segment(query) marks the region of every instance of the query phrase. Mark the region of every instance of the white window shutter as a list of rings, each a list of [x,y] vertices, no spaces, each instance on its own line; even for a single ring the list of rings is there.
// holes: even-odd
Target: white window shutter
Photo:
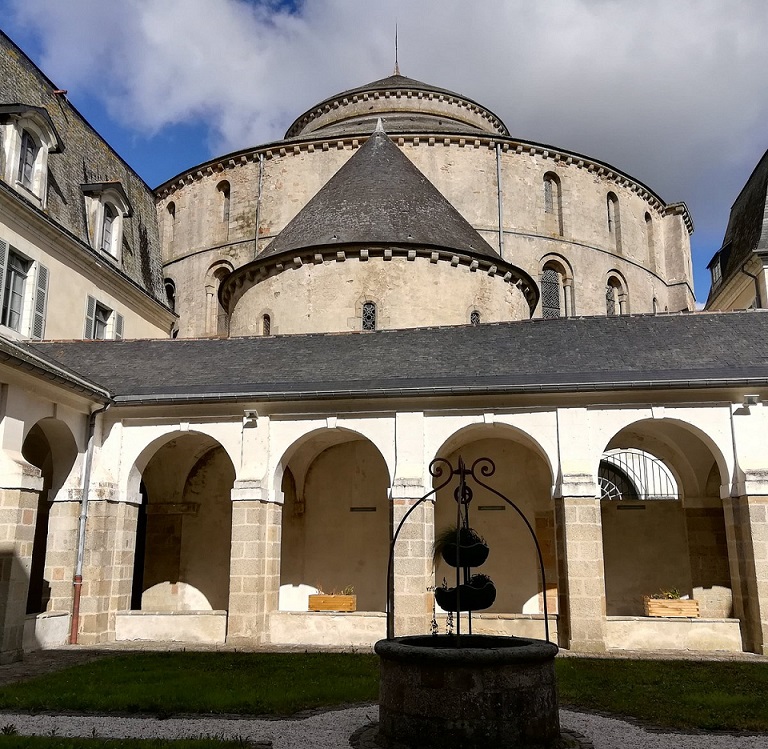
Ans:
[[[95,297],[87,296],[87,303],[85,325],[83,337],[89,339],[93,338],[94,332],[94,321],[96,302]]]
[[[115,313],[114,340],[123,340],[124,322],[124,318],[120,313]]]
[[[33,316],[31,334],[31,338],[39,340],[43,339],[45,332],[45,325],[47,306],[48,287],[49,279],[49,270],[38,262],[33,310]]]

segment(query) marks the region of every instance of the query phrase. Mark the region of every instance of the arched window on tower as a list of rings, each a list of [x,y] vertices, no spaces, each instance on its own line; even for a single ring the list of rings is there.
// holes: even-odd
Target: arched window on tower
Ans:
[[[167,204],[166,211],[166,228],[165,233],[168,244],[174,240],[176,213],[176,208],[175,203],[172,201]]]
[[[228,235],[228,230],[230,218],[230,183],[226,180],[222,180],[217,186],[217,191],[219,192],[221,204],[220,213],[222,222],[226,229]]]
[[[550,231],[559,235],[563,235],[561,184],[559,178],[554,172],[549,172],[544,175],[543,182],[545,220]]]
[[[645,226],[648,257],[648,266],[651,271],[655,273],[657,268],[655,241],[653,222],[650,213],[646,212],[645,215]]]
[[[167,305],[171,311],[175,312],[176,298],[176,289],[174,281],[167,277],[164,281],[164,286],[166,297]]]
[[[549,259],[544,265],[540,276],[541,298],[541,316],[545,319],[554,319],[563,316],[568,317],[574,314],[572,291],[572,278],[563,261]]]
[[[375,303],[367,300],[362,307],[362,330],[367,331],[372,331],[376,330],[377,316]]]
[[[262,335],[267,336],[271,335],[271,316],[268,314],[264,314],[262,317]]]
[[[610,275],[606,284],[606,314],[609,316],[628,314],[628,295],[625,286],[620,278],[616,275]]]
[[[608,192],[606,201],[607,219],[608,232],[613,238],[614,244],[617,252],[621,254],[622,250],[621,229],[620,210],[618,198],[613,192]]]
[[[479,310],[473,310],[470,314],[470,324],[473,326],[478,326],[481,321],[481,316]]]

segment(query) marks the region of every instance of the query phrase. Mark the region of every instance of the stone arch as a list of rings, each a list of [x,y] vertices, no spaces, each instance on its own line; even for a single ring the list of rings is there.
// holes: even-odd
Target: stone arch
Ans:
[[[53,501],[69,479],[78,456],[77,444],[68,425],[55,418],[44,418],[31,425],[27,432],[22,447],[22,455],[26,461],[40,470],[43,484],[38,500],[27,597],[27,614],[40,613],[47,609],[51,600],[56,598],[54,587],[53,573],[57,571],[47,558],[50,513]],[[72,569],[61,570],[67,578],[71,575]]]
[[[223,281],[233,272],[233,266],[229,261],[219,260],[211,265],[206,273],[205,284],[205,305],[206,334],[211,335],[226,335],[228,331],[228,314],[225,308],[221,303],[219,295],[219,290]]]
[[[496,463],[496,473],[486,482],[516,503],[533,528],[543,552],[547,584],[547,603],[550,614],[555,614],[557,605],[557,569],[555,551],[555,510],[552,491],[554,477],[549,456],[537,441],[517,427],[501,423],[486,424],[472,424],[452,434],[438,450],[437,456],[447,458],[455,465],[460,454],[468,465],[480,457],[489,457]],[[501,626],[505,633],[516,634],[535,632],[535,636],[543,636],[543,621],[539,621],[543,610],[543,594],[535,546],[525,525],[514,510],[493,494],[479,487],[472,501],[470,523],[487,541],[491,551],[488,561],[477,572],[488,574],[496,582],[497,600],[487,612],[494,617],[501,616],[502,624],[491,625],[481,612],[474,627],[477,632],[488,626]],[[450,486],[439,491],[435,501],[435,528],[437,533],[456,523],[456,506]],[[435,584],[440,586],[444,577],[456,573],[441,561],[436,565]]]
[[[283,498],[280,586],[310,586],[331,593],[354,587],[359,611],[384,611],[386,599],[386,568],[391,525],[388,493],[390,478],[387,462],[376,445],[358,432],[339,428],[314,430],[296,440],[283,454],[275,470],[275,484]]]
[[[554,171],[548,171],[543,176],[543,194],[545,221],[551,233],[562,236],[564,232],[563,223],[562,194],[562,186],[560,178]]]
[[[629,314],[630,310],[629,299],[629,293],[626,280],[622,273],[616,269],[612,269],[606,275],[605,287],[606,289],[606,313],[608,316]]]
[[[665,418],[661,419],[635,419],[617,429],[606,444],[605,449],[639,449],[661,460],[678,482],[679,499],[662,499],[602,500],[601,513],[607,615],[638,616],[643,615],[643,597],[664,590],[678,589],[682,595],[698,599],[702,617],[725,618],[732,616],[732,595],[724,513],[720,493],[721,484],[728,481],[726,462],[715,442],[701,429],[681,419]]]
[[[138,493],[141,500],[136,520],[136,546],[130,608],[165,612],[227,609],[229,594],[229,570],[232,516],[231,493],[235,478],[235,466],[223,445],[211,436],[195,431],[175,431],[159,436],[143,449],[132,465],[130,481],[138,483]]]
[[[570,317],[575,314],[575,307],[573,295],[573,273],[572,266],[566,258],[558,254],[550,253],[540,259],[541,299],[542,317],[551,318],[563,316]]]

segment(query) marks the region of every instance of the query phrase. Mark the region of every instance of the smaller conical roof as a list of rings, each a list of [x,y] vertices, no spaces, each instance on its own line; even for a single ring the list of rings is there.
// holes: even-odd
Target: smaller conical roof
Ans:
[[[259,256],[258,260],[283,253],[315,247],[350,244],[371,244],[416,245],[448,249],[503,262],[498,254],[388,137],[379,125],[366,142],[287,225]]]

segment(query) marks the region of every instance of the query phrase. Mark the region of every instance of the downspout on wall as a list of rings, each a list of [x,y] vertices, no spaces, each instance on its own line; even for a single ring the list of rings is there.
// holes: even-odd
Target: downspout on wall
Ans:
[[[91,412],[88,421],[86,435],[87,445],[82,485],[81,510],[79,518],[77,558],[75,571],[73,579],[73,603],[69,643],[77,644],[78,638],[80,603],[82,587],[82,575],[84,560],[86,529],[88,508],[90,479],[93,455],[95,423],[98,415],[108,410],[112,404],[107,403],[101,407]]]

